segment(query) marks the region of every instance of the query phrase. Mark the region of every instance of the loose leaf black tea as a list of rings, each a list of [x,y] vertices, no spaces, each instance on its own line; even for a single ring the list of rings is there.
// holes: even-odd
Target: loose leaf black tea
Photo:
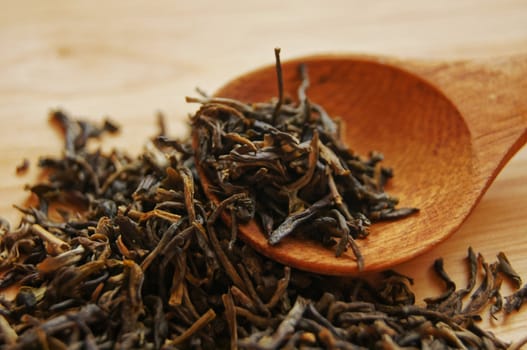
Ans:
[[[304,234],[311,230],[325,233],[313,238],[334,248],[337,256],[350,246],[362,262],[353,240],[365,236],[370,221],[399,218],[414,213],[415,209],[396,209],[397,200],[384,192],[384,185],[393,173],[379,164],[383,157],[375,151],[365,160],[350,152],[339,137],[339,127],[320,106],[306,99],[308,80],[304,70],[297,105],[283,96],[280,80],[280,66],[278,58],[279,101],[249,105],[233,100],[207,97],[189,100],[203,103],[192,122],[204,141],[194,150],[189,140],[176,140],[167,135],[163,115],[158,115],[159,133],[145,144],[143,153],[135,158],[118,149],[107,153],[89,146],[106,134],[118,132],[117,124],[107,121],[100,125],[72,118],[60,110],[52,112],[50,119],[63,132],[64,146],[62,156],[41,158],[39,162],[46,179],[26,187],[32,194],[32,204],[18,208],[23,216],[16,228],[0,218],[0,349],[356,349],[519,349],[527,339],[510,344],[476,325],[485,307],[490,306],[490,317],[517,311],[527,299],[527,288],[503,252],[490,264],[469,248],[467,260],[470,281],[460,290],[445,270],[441,258],[433,265],[446,290],[417,304],[412,290],[413,280],[394,271],[385,271],[370,278],[332,277],[300,271],[265,258],[236,237],[236,224],[227,227],[219,217],[228,212],[234,223],[257,217],[274,245],[289,234]],[[216,205],[206,198],[196,170],[194,151],[214,183],[220,202]],[[517,291],[504,298],[500,295],[502,280],[509,280]]]
[[[20,224],[14,229],[5,221],[0,222],[0,345],[2,349],[378,349],[421,348],[519,349],[523,342],[509,344],[477,326],[480,312],[490,303],[492,315],[517,310],[527,297],[526,287],[503,299],[499,291],[502,279],[509,279],[516,287],[520,280],[505,255],[501,252],[496,263],[488,264],[470,249],[467,260],[470,276],[467,287],[458,290],[438,259],[434,266],[438,275],[446,284],[445,292],[434,298],[428,298],[423,306],[416,304],[411,279],[393,271],[384,271],[373,280],[324,276],[296,270],[267,259],[242,242],[233,239],[233,231],[218,218],[225,209],[241,216],[253,215],[245,194],[232,194],[216,207],[206,200],[196,174],[193,153],[189,143],[172,139],[163,132],[146,143],[144,152],[136,159],[117,149],[107,154],[87,147],[88,141],[116,128],[74,120],[58,110],[52,114],[52,120],[60,122],[66,139],[62,157],[42,157],[39,165],[47,171],[47,180],[27,187],[35,196],[35,205],[19,208],[23,215]],[[482,274],[482,283],[476,287],[476,277]]]
[[[294,234],[316,240],[326,246],[333,246],[338,258],[350,245],[357,259],[359,270],[363,265],[363,259],[354,240],[368,235],[368,229],[372,221],[393,220],[402,218],[417,212],[417,208],[396,208],[399,199],[384,192],[385,183],[393,176],[393,171],[380,165],[384,155],[373,150],[366,160],[352,152],[341,138],[339,126],[320,105],[308,99],[306,92],[309,85],[307,69],[303,64],[299,67],[302,80],[298,90],[298,102],[284,98],[279,57],[276,50],[279,97],[277,101],[248,104],[235,100],[204,96],[200,98],[186,98],[190,102],[199,102],[203,104],[192,119],[193,131],[199,140],[196,150],[200,166],[214,187],[212,192],[222,200],[236,194],[244,194],[254,209],[252,213],[263,229],[271,245],[278,244],[284,237]]]

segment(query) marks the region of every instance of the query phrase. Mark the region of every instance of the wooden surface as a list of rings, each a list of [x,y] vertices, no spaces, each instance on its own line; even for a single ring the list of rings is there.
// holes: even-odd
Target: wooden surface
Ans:
[[[35,163],[39,155],[59,153],[61,143],[47,123],[46,115],[50,108],[62,107],[73,114],[97,119],[108,114],[124,127],[122,135],[109,141],[108,145],[126,147],[132,154],[140,151],[144,140],[155,132],[155,113],[161,109],[169,119],[169,133],[182,136],[186,134],[186,115],[196,107],[185,105],[184,98],[197,86],[211,92],[235,76],[264,64],[272,63],[274,46],[281,46],[283,59],[324,52],[363,53],[429,59],[449,59],[500,56],[527,52],[527,3],[523,1],[455,1],[427,2],[414,0],[369,2],[363,1],[268,1],[256,4],[239,1],[208,2],[202,1],[104,2],[56,0],[43,2],[36,1],[3,2],[0,17],[0,162],[0,214],[15,224],[17,215],[11,204],[22,203],[26,197],[22,187],[36,177]],[[518,271],[527,278],[527,150],[525,146],[506,166],[472,214],[455,235],[425,255],[395,268],[414,277],[419,300],[428,295],[439,293],[440,287],[429,268],[436,257],[444,256],[446,268],[460,285],[464,285],[466,271],[461,262],[470,244],[490,260],[500,251],[505,251]],[[492,321],[492,331],[509,341],[526,335],[527,311]],[[23,177],[15,177],[15,168],[25,156],[31,161],[31,171]]]

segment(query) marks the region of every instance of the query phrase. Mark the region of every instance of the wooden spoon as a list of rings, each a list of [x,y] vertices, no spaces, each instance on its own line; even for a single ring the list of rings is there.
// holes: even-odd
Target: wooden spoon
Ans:
[[[373,224],[368,239],[356,240],[364,257],[364,270],[376,270],[388,268],[425,252],[452,234],[463,222],[504,165],[527,141],[527,56],[479,61],[439,62],[401,61],[393,59],[358,56],[317,56],[297,59],[282,64],[285,94],[296,97],[296,90],[300,82],[296,67],[301,63],[307,63],[311,85],[307,92],[310,99],[326,108],[330,115],[340,117],[346,122],[345,138],[351,149],[364,156],[371,150],[377,150],[385,154],[384,165],[393,167],[395,174],[386,191],[400,198],[401,206],[414,206],[421,209],[419,214],[399,221]],[[252,221],[239,227],[239,234],[243,240],[268,257],[296,268],[324,274],[344,275],[358,273],[358,268],[353,254],[350,250],[337,259],[332,250],[311,241],[288,237],[275,246],[270,246],[257,223]],[[215,96],[229,97],[248,102],[266,101],[277,95],[275,66],[269,66],[238,77],[220,89]],[[209,183],[198,164],[197,168],[207,196],[217,204],[218,200],[209,189]],[[229,223],[229,214],[222,218]]]

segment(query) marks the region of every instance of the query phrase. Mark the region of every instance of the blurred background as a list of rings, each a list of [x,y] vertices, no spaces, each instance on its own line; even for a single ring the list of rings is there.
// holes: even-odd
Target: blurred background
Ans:
[[[185,103],[184,97],[193,94],[196,86],[212,93],[228,80],[249,70],[274,62],[273,47],[282,47],[282,60],[317,53],[356,53],[436,60],[449,60],[527,54],[527,0],[474,0],[430,1],[406,0],[348,1],[270,0],[264,2],[231,0],[215,1],[137,1],[31,0],[13,1],[1,0],[0,20],[0,215],[15,223],[17,215],[11,204],[23,203],[28,194],[22,189],[37,176],[36,162],[39,155],[60,153],[61,142],[54,130],[48,126],[47,115],[50,109],[60,107],[74,115],[96,120],[108,115],[123,127],[121,136],[110,138],[107,147],[122,146],[134,154],[139,152],[147,138],[156,132],[155,115],[159,110],[167,116],[169,134],[185,137],[187,117],[196,107]],[[427,255],[400,266],[397,270],[414,276],[420,297],[439,292],[441,286],[431,278],[430,263],[438,256],[445,256],[447,266],[463,286],[465,269],[460,263],[469,244],[492,257],[504,248],[520,272],[527,276],[527,220],[524,216],[527,208],[527,153],[525,146],[508,165],[459,232]],[[527,321],[526,312],[494,322],[494,331],[507,339],[517,339],[526,333],[521,329]],[[15,169],[24,157],[30,161],[30,171],[24,176],[15,177]],[[502,236],[502,232],[519,232],[514,238]]]

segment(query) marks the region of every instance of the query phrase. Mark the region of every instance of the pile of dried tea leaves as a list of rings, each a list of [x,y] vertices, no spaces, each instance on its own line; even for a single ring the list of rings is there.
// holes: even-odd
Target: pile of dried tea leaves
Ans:
[[[469,285],[459,290],[443,269],[441,259],[436,262],[435,269],[446,285],[445,293],[427,300],[424,306],[416,305],[409,278],[390,271],[383,272],[375,282],[357,278],[328,277],[295,270],[265,258],[240,241],[231,242],[231,231],[217,218],[229,205],[246,199],[238,195],[230,196],[215,208],[205,198],[195,172],[193,153],[190,144],[159,135],[146,144],[144,153],[135,159],[118,150],[106,154],[87,146],[89,140],[117,128],[107,121],[102,127],[72,119],[59,110],[50,117],[64,129],[65,146],[63,156],[41,158],[40,165],[49,174],[46,180],[28,187],[37,199],[35,206],[20,209],[24,216],[16,229],[3,222],[0,228],[0,342],[2,349],[276,349],[367,349],[429,348],[518,349],[522,343],[509,345],[476,325],[478,315],[490,303],[492,315],[503,309],[506,314],[519,308],[526,298],[527,290],[502,253],[496,263],[489,264],[470,250],[467,260],[470,273]],[[504,300],[499,293],[502,278],[510,279],[519,289]],[[477,274],[484,276],[480,285],[475,288]]]
[[[367,159],[363,159],[354,153],[343,141],[338,123],[331,118],[323,107],[309,100],[306,93],[309,83],[306,66],[300,65],[302,80],[298,92],[298,103],[280,95],[279,100],[265,103],[249,104],[224,98],[186,98],[190,102],[203,103],[193,119],[193,132],[199,141],[196,151],[200,167],[213,186],[213,193],[223,200],[235,194],[242,194],[246,196],[252,210],[248,219],[254,216],[263,229],[271,245],[277,244],[286,236],[293,234],[318,241],[325,246],[333,247],[338,258],[350,245],[361,269],[363,265],[362,257],[354,240],[368,235],[368,229],[372,221],[400,219],[417,212],[418,208],[396,208],[399,199],[384,192],[385,183],[393,176],[392,170],[381,166],[383,154],[372,151]],[[279,92],[282,86],[280,71],[278,68]]]
[[[189,140],[179,141],[165,134],[162,122],[159,135],[146,142],[143,154],[133,157],[120,150],[105,152],[92,146],[104,134],[117,132],[117,126],[109,121],[99,125],[72,118],[61,111],[53,111],[50,119],[64,131],[64,148],[62,156],[41,158],[39,164],[47,178],[29,187],[35,203],[19,209],[23,217],[14,229],[4,220],[0,220],[0,349],[398,349],[424,348],[429,349],[519,349],[527,339],[509,345],[476,325],[483,310],[490,305],[490,315],[518,310],[527,298],[527,290],[503,253],[491,264],[469,249],[467,260],[470,283],[459,290],[438,261],[433,266],[446,287],[443,294],[416,304],[411,279],[390,270],[367,278],[328,277],[296,270],[267,259],[234,237],[236,233],[219,218],[228,209],[237,220],[247,220],[256,214],[274,243],[291,232],[282,228],[284,221],[301,232],[312,226],[327,232],[321,243],[331,244],[334,236],[340,239],[336,249],[337,255],[365,233],[370,220],[389,219],[413,213],[414,209],[395,209],[396,200],[383,192],[383,185],[392,173],[378,164],[382,157],[375,152],[365,162],[351,153],[338,136],[338,127],[321,108],[305,99],[306,78],[299,90],[300,103],[296,106],[280,97],[279,102],[248,105],[233,100],[205,97],[198,99],[203,104],[191,121],[204,140],[195,151]],[[215,205],[205,198],[196,170],[194,150],[214,180],[221,203]],[[500,292],[502,279],[510,279],[518,291],[503,299]]]

